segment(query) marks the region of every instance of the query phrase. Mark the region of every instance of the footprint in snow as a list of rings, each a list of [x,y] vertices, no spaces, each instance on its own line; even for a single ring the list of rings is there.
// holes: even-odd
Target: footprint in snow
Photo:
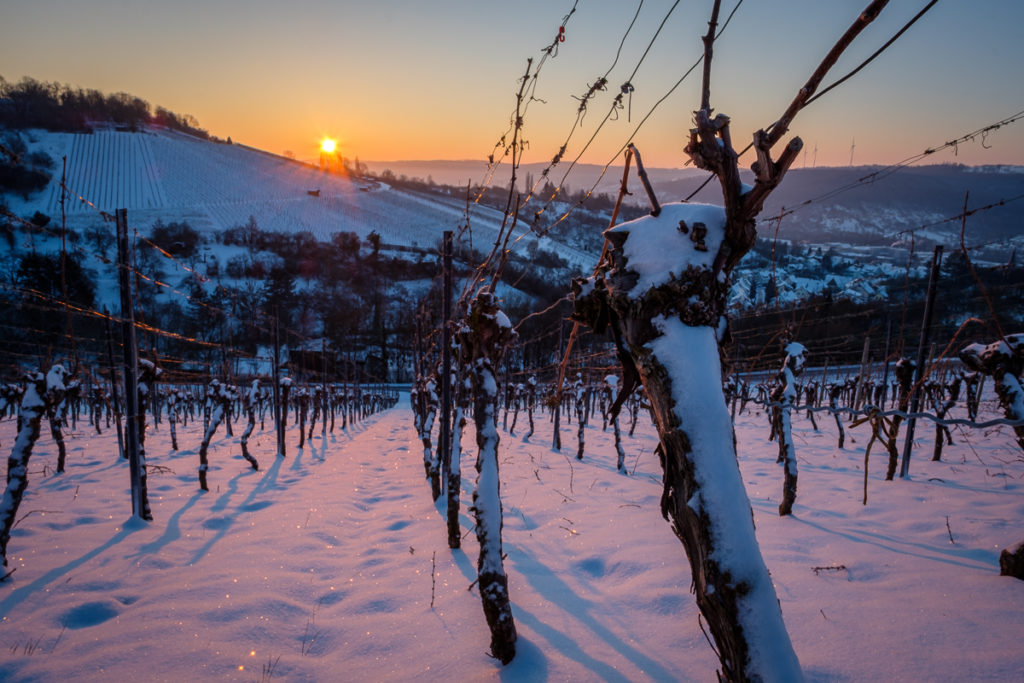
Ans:
[[[97,601],[83,604],[70,609],[60,617],[60,624],[70,629],[81,629],[99,625],[119,615],[118,603],[114,601]]]

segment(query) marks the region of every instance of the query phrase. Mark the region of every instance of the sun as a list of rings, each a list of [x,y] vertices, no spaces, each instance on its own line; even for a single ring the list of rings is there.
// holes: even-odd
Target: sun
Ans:
[[[331,154],[335,152],[337,148],[337,144],[335,140],[328,138],[324,138],[321,143],[320,147],[322,152],[326,153]]]

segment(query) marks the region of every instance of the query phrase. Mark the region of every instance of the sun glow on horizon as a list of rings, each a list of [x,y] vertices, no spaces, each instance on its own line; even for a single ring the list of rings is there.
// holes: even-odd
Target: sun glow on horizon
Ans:
[[[328,138],[324,138],[321,142],[320,148],[322,152],[329,154],[333,154],[337,149],[337,143],[335,140]]]

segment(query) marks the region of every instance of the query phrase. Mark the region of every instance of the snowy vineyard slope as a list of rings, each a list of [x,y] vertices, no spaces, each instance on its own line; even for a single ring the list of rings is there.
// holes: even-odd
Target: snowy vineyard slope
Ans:
[[[25,136],[29,149],[46,152],[56,161],[55,178],[46,189],[26,200],[12,195],[8,200],[13,211],[29,215],[36,210],[60,219],[60,159],[67,156],[67,186],[73,194],[66,206],[71,228],[83,229],[101,221],[98,210],[109,212],[127,207],[131,224],[146,230],[159,218],[166,223],[185,220],[200,231],[221,230],[246,224],[253,215],[263,230],[288,233],[306,231],[325,241],[338,231],[354,232],[364,239],[375,230],[386,244],[432,246],[444,231],[455,229],[464,223],[464,199],[440,194],[422,197],[378,182],[325,172],[313,166],[237,144],[220,144],[161,129],[148,129],[137,134],[101,128],[91,134],[53,133],[36,130]],[[476,239],[484,246],[492,243],[502,216],[487,207],[474,206],[472,225]],[[560,244],[556,248],[575,263],[590,263],[595,258]],[[520,244],[522,249],[535,240],[531,237]]]
[[[432,503],[407,401],[399,407],[296,449],[297,432],[289,430],[289,458],[273,459],[273,433],[259,432],[248,442],[262,469],[254,472],[240,456],[238,437],[215,440],[211,446],[210,493],[198,492],[194,477],[200,435],[196,424],[177,430],[181,452],[172,453],[166,422],[148,432],[152,524],[131,523],[127,465],[118,462],[112,429],[97,437],[84,423],[70,436],[67,472],[54,476],[55,445],[44,435],[32,460],[28,493],[9,548],[14,576],[0,586],[0,680],[272,680],[309,681],[508,680],[709,681],[717,663],[699,627],[683,551],[657,510],[661,491],[653,428],[643,423],[626,443],[628,477],[617,472],[611,432],[589,425],[583,462],[549,450],[551,424],[539,415],[533,442],[502,434],[501,465],[510,594],[519,633],[518,656],[504,669],[486,654],[489,636],[474,589],[476,544],[466,512],[462,513],[463,551],[448,551],[444,509]],[[997,552],[1024,537],[1024,464],[1007,429],[957,434],[942,463],[915,460],[910,481],[883,482],[881,460],[871,468],[869,504],[860,505],[865,428],[852,429],[841,452],[828,425],[819,434],[795,414],[794,435],[801,471],[801,494],[790,518],[776,514],[783,481],[765,415],[743,413],[736,424],[743,477],[754,508],[757,533],[797,652],[810,681],[1018,680],[1024,665],[1024,582],[998,576]],[[15,423],[0,421],[0,445],[10,447]]]

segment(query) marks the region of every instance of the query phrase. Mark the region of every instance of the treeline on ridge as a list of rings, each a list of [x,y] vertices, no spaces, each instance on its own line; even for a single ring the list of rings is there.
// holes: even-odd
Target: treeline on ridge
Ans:
[[[135,132],[145,124],[158,125],[209,140],[214,140],[193,115],[181,115],[160,106],[154,108],[144,99],[122,92],[106,94],[94,89],[85,89],[55,82],[39,81],[26,76],[14,84],[0,76],[0,126],[12,129],[39,128],[59,132],[88,132],[98,125],[111,125]]]

